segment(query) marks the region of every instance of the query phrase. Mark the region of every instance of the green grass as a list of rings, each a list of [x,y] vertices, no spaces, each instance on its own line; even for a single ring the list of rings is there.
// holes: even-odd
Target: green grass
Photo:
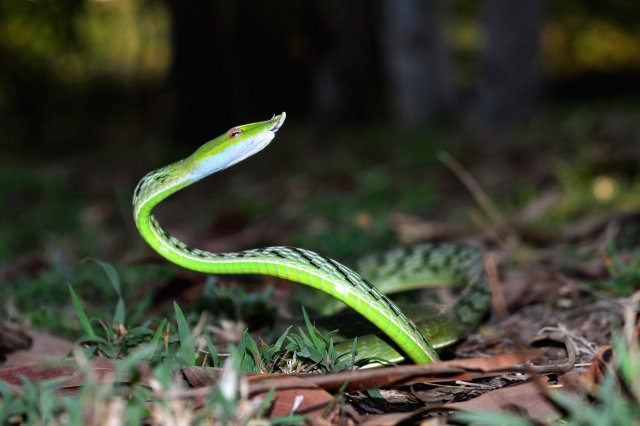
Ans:
[[[86,349],[85,354],[90,357],[99,356],[116,359],[128,356],[142,344],[151,344],[157,349],[162,336],[166,343],[162,349],[154,351],[154,357],[165,358],[174,358],[179,364],[188,366],[205,365],[218,366],[218,352],[211,343],[210,336],[204,335],[210,354],[196,352],[196,340],[199,336],[193,334],[188,320],[177,303],[173,304],[174,309],[175,325],[162,321],[154,331],[149,321],[141,325],[129,324],[125,319],[125,301],[120,295],[113,311],[112,321],[91,320],[73,287],[69,286],[69,292],[78,321],[83,331],[83,336],[78,340]],[[333,337],[337,331],[323,334],[315,328],[303,309],[306,331],[299,327],[298,333],[289,333],[289,328],[271,346],[261,341],[259,345],[248,332],[244,332],[236,347],[231,350],[239,353],[241,358],[240,371],[244,373],[257,373],[317,370],[325,372],[350,369],[353,365],[353,354],[338,354],[333,347]],[[118,292],[120,279],[116,271],[109,263],[99,262],[101,266],[107,274],[114,289]]]
[[[264,419],[272,401],[273,393],[268,394],[260,400],[249,402],[240,385],[242,378],[238,370],[239,356],[234,351],[224,364],[221,378],[211,389],[202,407],[195,409],[191,399],[180,397],[180,392],[185,389],[181,382],[181,375],[168,359],[154,364],[149,386],[133,379],[124,386],[118,379],[126,376],[137,378],[137,364],[148,359],[153,350],[148,346],[142,346],[125,358],[117,365],[114,381],[99,383],[93,375],[90,362],[84,361],[78,362],[86,377],[77,396],[62,396],[56,392],[57,382],[52,380],[35,383],[25,380],[22,393],[16,393],[0,381],[0,424],[69,424],[76,425],[105,423],[107,419],[124,424],[141,424],[152,419],[168,422],[172,420],[180,424],[201,424],[205,422],[217,424],[246,424],[253,420],[263,419],[261,424],[289,424],[303,422],[304,416],[293,415],[272,419]]]
[[[0,381],[0,425],[20,420],[33,424],[56,424],[62,422],[81,424],[87,421],[87,415],[102,418],[113,416],[133,425],[158,415],[168,418],[190,418],[197,423],[214,419],[221,424],[235,423],[244,424],[250,420],[264,418],[272,401],[273,393],[269,393],[261,402],[250,404],[240,385],[243,373],[275,373],[344,371],[353,368],[354,353],[339,354],[335,351],[332,338],[335,332],[323,334],[315,328],[305,313],[305,327],[292,334],[288,328],[272,345],[256,341],[246,330],[237,344],[231,345],[221,354],[207,335],[196,335],[180,307],[174,303],[173,321],[162,320],[154,329],[153,320],[142,325],[130,324],[127,319],[125,302],[120,293],[120,278],[115,268],[106,262],[95,261],[107,276],[114,291],[118,296],[110,321],[99,320],[86,310],[83,302],[70,285],[67,289],[83,334],[77,341],[82,349],[74,355],[86,377],[77,397],[65,397],[56,393],[57,380],[33,383],[25,379],[22,392],[17,393]],[[167,397],[166,392],[177,391],[186,387],[180,368],[186,366],[220,367],[224,368],[221,379],[215,383],[202,408],[194,411],[190,400]],[[96,357],[118,360],[113,383],[97,383],[91,372],[91,359]],[[134,380],[126,385],[118,384],[118,379],[127,376],[137,377],[136,369],[142,360],[148,362],[153,371],[151,388]],[[264,424],[287,424],[305,421],[303,416],[293,415],[269,420]],[[198,339],[204,339],[206,346],[202,348],[196,343]],[[87,407],[93,407],[93,411],[87,412]]]
[[[560,201],[552,210],[526,226],[528,232],[561,230],[571,221],[591,215],[634,210],[640,203],[640,176],[629,171],[622,173],[596,150],[603,138],[588,131],[616,114],[603,109],[591,112],[582,107],[562,112],[549,123],[513,129],[511,150],[519,149],[532,162],[542,162],[544,173],[533,181],[510,170],[512,181],[494,180],[491,171],[510,167],[509,157],[468,131],[452,131],[438,127],[409,130],[382,127],[338,129],[317,145],[298,140],[295,129],[278,137],[278,143],[265,152],[262,160],[226,173],[166,203],[167,228],[203,239],[217,237],[216,221],[222,213],[240,217],[243,227],[261,224],[266,217],[275,218],[285,231],[259,244],[290,244],[317,250],[350,264],[357,256],[395,245],[398,237],[389,228],[393,213],[411,213],[427,220],[466,220],[476,206],[471,196],[436,156],[441,149],[449,152],[472,170],[476,160],[484,166],[476,178],[506,215],[519,209],[549,187],[560,192]],[[175,385],[179,365],[225,366],[237,379],[242,372],[334,371],[351,368],[352,354],[335,354],[331,333],[318,332],[310,323],[264,342],[245,332],[233,347],[215,346],[217,336],[202,334],[196,325],[206,310],[212,323],[224,318],[253,322],[274,316],[274,307],[269,304],[273,290],[249,291],[209,279],[202,295],[181,308],[176,305],[154,316],[147,313],[149,298],[133,305],[124,303],[143,288],[170,281],[177,274],[174,266],[128,263],[147,251],[131,223],[129,197],[138,175],[116,179],[108,192],[91,187],[93,164],[80,171],[72,162],[41,168],[15,165],[0,168],[0,271],[0,312],[83,343],[85,357],[103,356],[124,360],[142,358],[151,361],[163,390]],[[64,414],[79,419],[83,403],[109,404],[118,399],[120,389],[105,390],[103,395],[91,396],[97,385],[88,383],[86,393],[71,401],[54,397],[47,386],[33,385],[29,403],[3,389],[0,423],[12,415],[28,412],[40,421]],[[607,251],[609,279],[593,285],[626,296],[639,288],[640,257],[634,249],[634,238],[623,235],[611,241]],[[240,397],[220,391],[220,395],[211,397],[212,411],[226,418],[260,416],[260,410],[233,411]],[[104,170],[127,170],[106,145],[103,152],[92,146],[90,157]],[[150,400],[160,410],[170,410],[158,393],[133,386],[130,401]],[[141,418],[149,416],[149,404],[127,404],[126,416]],[[197,207],[181,214],[182,201],[195,199]],[[611,196],[595,191],[601,185],[612,187]],[[90,256],[114,261],[113,265],[99,261],[81,261]],[[88,178],[79,192],[77,175]],[[153,353],[144,352],[144,347],[153,347]],[[74,179],[65,168],[74,169]],[[606,404],[605,395],[595,395]],[[166,162],[176,159],[174,151]]]

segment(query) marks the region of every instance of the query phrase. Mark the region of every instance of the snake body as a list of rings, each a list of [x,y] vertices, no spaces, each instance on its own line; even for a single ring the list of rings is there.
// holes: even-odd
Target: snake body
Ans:
[[[141,235],[151,247],[166,259],[184,268],[208,274],[257,274],[274,276],[310,286],[325,292],[341,301],[360,314],[383,333],[358,338],[358,357],[376,356],[391,361],[400,361],[407,356],[417,363],[431,362],[439,359],[434,346],[440,347],[457,340],[479,321],[489,305],[488,287],[483,270],[483,253],[469,247],[449,244],[416,246],[406,253],[392,252],[379,260],[380,268],[375,268],[375,257],[369,263],[371,277],[380,281],[410,280],[423,274],[434,280],[447,279],[468,281],[467,286],[452,309],[415,323],[377,288],[355,271],[324,255],[302,248],[278,246],[227,253],[214,253],[191,247],[172,236],[161,227],[151,212],[154,207],[172,194],[209,175],[232,166],[268,146],[287,116],[283,113],[269,120],[235,127],[222,135],[206,143],[187,158],[149,173],[139,182],[134,192],[133,205],[135,223]]]

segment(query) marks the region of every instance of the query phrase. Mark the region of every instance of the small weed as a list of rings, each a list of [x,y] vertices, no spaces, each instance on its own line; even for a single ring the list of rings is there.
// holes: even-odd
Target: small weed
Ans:
[[[605,263],[609,277],[607,281],[596,284],[600,287],[609,290],[621,295],[630,295],[640,287],[640,249],[634,252],[625,257],[618,249],[615,240],[610,239],[608,243],[609,248],[605,258]]]
[[[352,369],[355,362],[355,340],[351,353],[338,353],[335,348],[333,339],[339,330],[334,330],[327,333],[323,334],[312,324],[304,308],[303,312],[307,333],[300,327],[297,335],[292,335],[288,337],[289,343],[285,348],[294,353],[297,360],[298,367],[303,372],[317,371],[322,373],[343,371]]]
[[[165,424],[170,420],[176,424],[207,422],[211,424],[244,424],[264,417],[273,400],[273,392],[263,398],[250,400],[248,396],[248,386],[242,374],[246,372],[274,373],[290,369],[292,365],[303,371],[348,365],[332,349],[331,333],[323,336],[311,324],[306,314],[307,334],[300,330],[303,337],[290,336],[288,328],[273,345],[259,344],[245,331],[237,346],[230,346],[222,364],[221,379],[212,386],[201,409],[195,409],[190,399],[186,397],[181,368],[186,365],[220,365],[218,351],[207,336],[203,336],[207,351],[203,359],[196,350],[196,336],[179,306],[174,304],[175,326],[163,319],[155,331],[146,327],[126,328],[124,300],[120,298],[114,310],[113,323],[91,320],[74,288],[69,285],[69,293],[84,334],[78,341],[85,349],[76,353],[76,359],[85,379],[77,397],[64,397],[56,394],[57,384],[55,380],[36,383],[25,380],[22,393],[17,393],[9,388],[7,384],[0,382],[0,424],[22,422],[41,424],[79,424],[110,420],[117,423],[138,424],[149,420],[154,423]],[[99,382],[93,373],[90,358],[98,356],[117,360],[113,380]],[[153,374],[143,383],[125,377],[139,378],[137,368],[143,360],[152,367]],[[305,422],[305,416],[292,415],[267,421],[263,424],[287,424]],[[119,276],[110,265],[98,262],[107,274],[114,288],[118,293]],[[313,365],[304,365],[310,359]],[[285,345],[288,338],[291,344]]]
[[[172,359],[176,365],[184,366],[209,365],[217,366],[219,362],[219,354],[209,337],[195,335],[190,328],[187,318],[177,303],[174,303],[175,327],[163,320],[155,331],[147,325],[131,327],[126,324],[125,303],[119,292],[119,277],[114,268],[106,262],[96,262],[105,272],[118,296],[111,322],[90,319],[73,287],[69,286],[69,292],[80,324],[84,334],[78,341],[85,349],[85,354],[90,357],[100,356],[112,359],[117,359],[129,356],[142,345],[148,344],[153,349],[148,355],[147,360],[153,363],[166,358]],[[298,334],[292,334],[289,327],[271,346],[263,341],[257,343],[246,330],[233,350],[240,354],[238,369],[243,373],[309,372],[313,371],[328,372],[352,369],[354,361],[354,353],[338,353],[332,341],[338,330],[323,334],[316,329],[303,308],[306,331],[299,327]],[[196,343],[201,336],[206,350],[196,351]]]
[[[148,358],[153,349],[149,346],[143,346],[117,364],[114,380],[98,381],[92,372],[90,362],[83,358],[83,354],[77,354],[78,363],[84,375],[83,383],[78,394],[72,397],[56,394],[57,381],[45,381],[36,383],[25,380],[23,389],[19,394],[0,381],[0,424],[141,424],[148,422],[155,424],[209,424],[213,425],[246,424],[264,417],[273,400],[273,393],[269,393],[265,398],[249,400],[248,386],[238,369],[241,355],[234,349],[224,363],[221,380],[212,386],[201,408],[196,408],[189,397],[180,372],[175,369],[169,359],[159,362],[144,385],[136,381],[123,382],[124,376],[134,377],[140,361]],[[304,416],[289,416],[260,424],[278,424],[304,421]]]
[[[247,291],[241,287],[235,286],[226,286],[220,285],[217,278],[213,276],[209,276],[205,284],[203,295],[194,303],[194,311],[205,311],[213,313],[216,318],[232,318],[249,323],[251,318],[273,317],[273,308],[268,305],[273,293],[273,289],[270,285],[263,289],[252,291]]]

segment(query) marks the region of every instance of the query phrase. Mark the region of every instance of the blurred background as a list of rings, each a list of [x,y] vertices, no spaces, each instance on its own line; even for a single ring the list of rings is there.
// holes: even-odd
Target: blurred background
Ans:
[[[235,122],[262,118],[286,108],[293,120],[320,123],[321,127],[382,121],[414,126],[445,118],[489,128],[527,119],[547,106],[563,102],[578,102],[638,96],[640,59],[639,26],[640,6],[624,0],[572,0],[561,2],[532,1],[518,6],[506,1],[339,1],[307,2],[124,0],[2,1],[1,33],[2,39],[1,95],[0,102],[4,148],[20,151],[27,145],[54,154],[103,143],[130,145],[129,140],[167,136],[172,143],[198,144]],[[131,139],[130,131],[140,132]]]
[[[274,143],[264,153],[177,196],[157,213],[170,231],[200,248],[233,250],[268,244],[300,244],[348,261],[365,252],[402,241],[458,236],[459,223],[482,228],[473,218],[476,202],[437,155],[444,150],[466,166],[501,209],[508,213],[551,193],[557,196],[553,205],[531,227],[550,234],[561,219],[578,217],[586,212],[635,211],[640,200],[637,166],[640,155],[640,3],[624,0],[566,0],[561,2],[493,0],[326,0],[322,1],[202,0],[0,0],[0,272],[6,311],[22,310],[26,303],[48,302],[57,289],[66,301],[66,282],[79,282],[80,259],[90,256],[114,262],[133,285],[167,279],[171,266],[139,266],[149,254],[131,220],[130,197],[137,180],[148,171],[186,156],[201,144],[235,125],[264,120],[285,110],[289,117]],[[84,297],[100,295],[99,285]],[[33,282],[47,283],[45,293]]]

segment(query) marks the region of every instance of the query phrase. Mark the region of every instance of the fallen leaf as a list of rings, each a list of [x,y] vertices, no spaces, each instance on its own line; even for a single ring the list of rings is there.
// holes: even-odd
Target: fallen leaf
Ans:
[[[12,385],[19,386],[23,385],[23,377],[33,382],[37,382],[54,379],[60,379],[57,389],[63,389],[68,393],[73,393],[73,389],[81,387],[84,383],[85,378],[82,370],[75,360],[69,359],[59,361],[5,368],[0,369],[0,380]],[[111,383],[113,379],[117,365],[121,361],[98,358],[91,361],[89,369],[98,382]],[[139,381],[144,384],[147,384],[151,376],[151,370],[147,362],[141,362],[136,367],[139,374]],[[121,384],[130,382],[130,377],[124,374],[120,380]]]
[[[4,361],[7,355],[16,351],[28,349],[32,343],[32,339],[25,327],[19,324],[2,320],[0,318],[0,362]]]
[[[28,365],[46,361],[52,361],[53,359],[66,357],[70,353],[73,348],[73,342],[66,339],[55,336],[48,333],[31,330],[29,334],[32,340],[32,344],[29,349],[17,351],[7,356],[6,362],[3,367]]]
[[[421,415],[433,409],[429,407],[422,407],[413,411],[378,415],[369,415],[363,416],[363,422],[359,423],[362,426],[394,426],[410,420]],[[415,424],[412,421],[411,424]]]
[[[278,389],[274,395],[272,405],[269,411],[269,417],[273,419],[278,417],[297,414],[308,416],[311,418],[323,418],[330,422],[338,414],[339,408],[339,404],[335,403],[331,408],[329,405],[335,402],[333,396],[323,389],[309,384],[302,380],[297,378],[291,378],[292,388],[288,389]],[[261,390],[250,392],[252,400],[266,396],[268,390],[262,388]]]
[[[501,388],[485,393],[478,397],[467,401],[448,404],[444,407],[459,410],[479,413],[483,412],[514,411],[523,414],[534,421],[541,424],[549,424],[559,419],[561,414],[549,400],[547,396],[542,393],[539,384],[529,380],[529,382]],[[571,372],[559,377],[558,382],[561,387],[567,382],[566,390],[572,393],[576,391],[576,377],[579,373]],[[545,376],[539,379],[544,380]]]

